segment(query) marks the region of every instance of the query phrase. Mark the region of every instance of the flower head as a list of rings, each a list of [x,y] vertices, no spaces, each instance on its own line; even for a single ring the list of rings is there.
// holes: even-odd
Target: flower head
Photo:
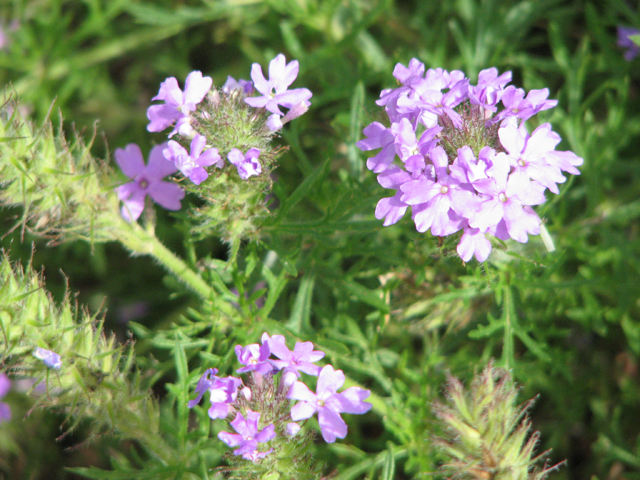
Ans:
[[[60,370],[61,366],[61,356],[54,352],[40,347],[36,347],[32,353],[34,357],[38,358],[40,360],[49,368],[57,370]]]
[[[163,207],[170,210],[179,210],[181,206],[180,201],[185,195],[183,190],[174,183],[166,182],[162,180],[165,176],[175,173],[177,169],[173,163],[167,161],[163,154],[166,144],[155,146],[150,152],[148,165],[145,165],[140,148],[135,144],[130,144],[124,149],[117,149],[115,153],[116,160],[122,171],[133,181],[115,188],[120,200],[124,202],[122,209],[122,216],[128,221],[134,221],[138,219],[142,212],[146,195],[150,195],[152,199]]]
[[[381,150],[367,161],[367,167],[378,175],[378,182],[384,187],[395,191],[395,195],[379,200],[374,215],[387,226],[398,222],[410,206],[417,231],[444,237],[463,230],[457,252],[465,262],[474,256],[481,261],[487,260],[492,245],[485,235],[525,242],[528,234],[538,234],[540,220],[530,206],[543,204],[545,189],[559,194],[558,184],[565,182],[562,171],[578,175],[582,159],[573,153],[554,151],[561,138],[551,128],[550,124],[543,124],[529,135],[523,123],[537,113],[555,106],[557,101],[548,99],[549,89],[526,91],[506,84],[511,80],[511,72],[500,74],[494,67],[481,71],[476,85],[471,85],[462,72],[433,69],[425,70],[421,63],[413,59],[406,68],[399,63],[393,73],[401,85],[395,89],[383,91],[377,103],[384,106],[390,122],[389,127],[375,121],[363,129],[366,138],[355,143],[362,151]]]
[[[279,105],[287,108],[291,108],[295,105],[301,102],[305,102],[308,106],[312,94],[308,89],[304,88],[289,90],[287,89],[297,77],[299,69],[299,63],[295,60],[287,64],[284,54],[279,54],[270,62],[269,69],[269,80],[265,79],[260,65],[255,62],[252,66],[251,77],[255,87],[263,96],[259,97],[250,97],[245,99],[246,103],[255,108],[264,108],[273,114],[284,115],[278,107]]]
[[[272,450],[261,452],[258,451],[258,443],[262,443],[267,442],[275,437],[275,428],[273,423],[258,431],[258,425],[261,414],[250,410],[247,410],[246,418],[238,412],[235,418],[230,424],[238,434],[234,434],[224,431],[219,433],[217,437],[231,447],[240,447],[234,450],[234,455],[240,455],[247,460],[256,461],[268,455]]]
[[[147,111],[147,116],[150,121],[146,129],[151,132],[160,132],[176,122],[176,126],[169,136],[171,136],[178,132],[187,136],[191,131],[189,120],[189,114],[195,110],[197,104],[201,102],[212,86],[212,77],[203,77],[201,71],[194,71],[187,76],[184,93],[180,88],[175,77],[168,78],[161,84],[159,92],[151,101],[160,100],[166,103],[162,105],[151,105]]]
[[[176,141],[170,140],[167,145],[167,148],[163,149],[163,154],[166,159],[174,163],[177,168],[196,185],[200,184],[208,177],[208,173],[203,167],[214,165],[219,168],[224,167],[224,159],[220,157],[217,148],[210,148],[202,153],[206,143],[206,139],[203,135],[196,134],[193,139],[190,146],[190,154]]]
[[[351,387],[341,393],[337,393],[338,389],[342,387],[345,381],[344,373],[340,370],[336,370],[330,365],[326,365],[319,373],[317,384],[316,393],[311,392],[307,386],[301,382],[297,381],[290,387],[287,397],[291,399],[300,400],[291,410],[291,418],[294,422],[309,418],[318,411],[318,420],[323,438],[329,443],[335,442],[336,438],[344,438],[347,433],[347,426],[339,413],[363,414],[369,411],[372,407],[370,403],[362,401],[370,395],[370,391],[357,387]]]

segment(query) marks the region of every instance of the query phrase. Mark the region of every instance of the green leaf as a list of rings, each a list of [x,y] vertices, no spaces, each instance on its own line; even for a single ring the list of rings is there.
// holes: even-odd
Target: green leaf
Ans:
[[[307,332],[311,330],[310,316],[313,291],[315,283],[315,275],[309,274],[302,278],[289,321],[286,323],[286,327],[298,335],[305,331]]]
[[[381,480],[393,480],[395,472],[395,459],[393,449],[393,445],[389,443],[389,447],[387,451],[387,456],[382,471]]]

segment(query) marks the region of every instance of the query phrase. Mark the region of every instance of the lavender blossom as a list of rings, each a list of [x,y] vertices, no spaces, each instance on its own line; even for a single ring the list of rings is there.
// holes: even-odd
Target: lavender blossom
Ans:
[[[151,151],[149,157],[149,162],[146,166],[140,149],[136,144],[130,144],[124,149],[117,149],[115,153],[116,160],[125,175],[132,179],[133,181],[115,188],[119,198],[124,203],[121,214],[126,221],[134,221],[138,219],[142,212],[146,195],[150,195],[152,199],[163,207],[170,210],[179,210],[181,206],[180,201],[185,195],[184,191],[174,183],[166,182],[162,180],[165,176],[175,173],[177,169],[174,164],[166,160],[162,153],[167,144],[155,146]]]
[[[293,372],[297,378],[300,378],[300,371],[309,375],[317,376],[321,368],[313,363],[325,357],[325,353],[321,351],[315,351],[312,342],[296,342],[293,353],[286,347],[284,335],[275,335],[267,339],[271,353],[276,356],[280,360],[271,360],[272,365],[285,374],[289,372]]]
[[[0,373],[0,399],[4,398],[7,394],[11,387],[11,381],[5,373]],[[0,402],[0,422],[7,421],[11,419],[11,413],[10,406],[4,402]]]
[[[40,360],[49,368],[56,370],[60,370],[61,366],[61,356],[54,352],[40,347],[36,347],[32,353],[34,357]]]
[[[241,179],[245,180],[251,176],[258,175],[263,171],[258,160],[260,150],[256,148],[250,148],[245,156],[238,148],[232,148],[227,157],[230,162],[236,166],[239,175]]]
[[[251,95],[254,91],[253,82],[241,79],[236,81],[234,77],[228,76],[227,80],[223,86],[222,90],[225,94],[229,95],[233,92],[237,90],[241,92],[243,96]]]
[[[176,126],[169,136],[179,133],[183,135],[191,134],[190,113],[195,111],[197,104],[201,102],[212,86],[212,77],[203,77],[201,71],[194,71],[187,76],[184,93],[180,88],[175,77],[167,78],[161,85],[158,95],[152,98],[152,101],[159,100],[164,101],[165,105],[151,105],[147,111],[147,116],[150,122],[146,129],[151,132],[160,132],[176,122]]]
[[[400,84],[399,88],[383,90],[378,105],[384,105],[391,125],[375,122],[364,128],[365,138],[355,143],[362,151],[381,150],[367,160],[367,167],[378,175],[378,182],[384,187],[395,191],[395,195],[379,200],[374,215],[387,226],[398,222],[410,206],[417,231],[447,236],[463,230],[457,252],[465,262],[474,256],[480,261],[486,260],[491,252],[491,243],[486,236],[526,242],[529,234],[538,234],[540,221],[531,207],[545,202],[544,191],[559,193],[558,185],[566,181],[562,172],[578,174],[583,160],[572,152],[554,150],[561,138],[544,123],[529,135],[523,122],[539,112],[554,107],[558,101],[548,99],[548,89],[526,91],[506,84],[511,80],[511,72],[500,74],[494,67],[481,71],[476,86],[471,85],[462,72],[439,69],[424,70],[424,66],[414,58],[407,68],[398,63],[393,73]]]
[[[237,370],[237,373],[243,373],[251,371],[255,371],[260,374],[264,375],[272,372],[273,368],[271,364],[268,360],[270,353],[269,344],[265,342],[261,345],[255,344],[251,344],[244,347],[238,344],[235,348],[235,352],[238,359],[239,363],[246,366]]]
[[[242,414],[238,413],[235,418],[230,424],[238,434],[234,434],[224,431],[219,433],[217,437],[231,447],[240,447],[233,451],[234,455],[242,455],[243,458],[254,462],[267,456],[273,449],[263,452],[258,452],[258,443],[262,443],[267,442],[275,437],[275,426],[271,424],[261,430],[258,430],[258,424],[261,414],[248,410],[245,418]]]
[[[312,93],[306,88],[287,90],[296,78],[299,70],[299,63],[295,60],[287,64],[284,54],[279,54],[270,62],[269,69],[269,80],[265,79],[260,65],[255,62],[252,66],[251,77],[255,87],[263,96],[259,97],[250,97],[245,99],[246,103],[255,108],[264,108],[273,114],[284,115],[278,107],[279,105],[287,108],[291,108],[298,103],[303,102],[308,106],[309,104],[308,100],[312,97]]]
[[[329,443],[335,442],[336,438],[344,438],[347,433],[347,426],[339,413],[363,414],[369,411],[372,407],[370,403],[362,401],[370,395],[370,391],[357,387],[351,387],[341,393],[337,393],[338,389],[342,387],[345,381],[344,373],[340,370],[336,370],[330,365],[326,365],[319,373],[316,393],[311,392],[307,386],[301,382],[297,381],[290,387],[287,398],[301,400],[291,409],[291,418],[294,422],[310,418],[314,413],[318,412],[318,420],[323,438]]]
[[[640,35],[640,30],[635,28],[619,26],[617,30],[617,44],[622,48],[626,49],[624,54],[624,58],[628,61],[633,60],[640,52],[640,47],[632,40],[628,37],[635,35]]]
[[[217,148],[210,148],[202,153],[206,143],[206,138],[196,133],[190,145],[190,154],[178,143],[172,140],[168,142],[167,148],[163,149],[163,154],[166,159],[174,163],[177,168],[196,185],[198,185],[208,178],[208,173],[203,167],[214,165],[218,168],[224,167],[224,159],[220,157]]]

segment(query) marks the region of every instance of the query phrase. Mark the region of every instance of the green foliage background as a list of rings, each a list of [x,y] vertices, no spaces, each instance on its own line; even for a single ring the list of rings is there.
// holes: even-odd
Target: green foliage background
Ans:
[[[180,403],[202,369],[214,364],[224,373],[233,370],[232,346],[256,342],[264,330],[314,342],[350,380],[373,391],[374,412],[350,420],[347,440],[332,445],[318,444],[314,455],[340,478],[425,478],[442,459],[430,440],[439,432],[431,406],[441,396],[447,370],[467,381],[491,358],[511,369],[521,388],[521,401],[540,395],[531,413],[533,427],[541,432],[540,452],[550,448],[552,464],[567,458],[567,465],[551,475],[556,479],[640,479],[640,141],[640,58],[626,63],[616,42],[617,25],[640,27],[640,6],[624,1],[366,0],[6,0],[0,7],[0,22],[10,41],[0,52],[0,82],[39,126],[48,117],[72,139],[77,131],[95,156],[114,166],[112,151],[134,141],[146,152],[166,137],[146,132],[146,109],[165,77],[183,78],[196,68],[222,86],[227,75],[248,79],[252,62],[265,66],[278,52],[301,62],[297,85],[313,91],[311,111],[284,128],[282,143],[290,146],[275,172],[274,191],[279,206],[262,227],[260,242],[243,245],[233,266],[227,269],[228,247],[217,238],[193,238],[187,216],[157,210],[156,232],[161,241],[221,292],[239,290],[239,308],[221,314],[219,302],[202,301],[148,257],[133,257],[116,242],[73,240],[73,235],[48,241],[15,224],[24,212],[18,205],[1,210],[3,245],[11,259],[42,271],[55,302],[63,302],[67,291],[78,292],[77,300],[94,313],[106,308],[106,327],[122,340],[135,336],[136,361],[161,405],[161,427],[188,417]],[[439,245],[436,238],[416,232],[408,216],[393,227],[383,228],[373,215],[376,201],[387,194],[364,167],[365,156],[354,146],[365,126],[382,113],[374,103],[381,89],[394,86],[393,66],[416,57],[430,68],[461,69],[474,81],[480,69],[513,70],[514,84],[527,90],[548,87],[559,106],[539,115],[538,123],[550,121],[563,140],[559,150],[571,150],[585,159],[581,176],[571,179],[538,210],[557,247],[549,254],[538,237],[496,253],[489,262],[463,264],[456,255],[454,238]],[[0,436],[0,472],[7,478],[86,478],[63,467],[117,467],[134,479],[152,468],[154,457],[131,440],[119,442],[106,435],[83,444],[93,426],[83,424],[56,444],[63,415],[40,410],[28,417],[16,406],[13,420]],[[201,465],[217,466],[224,451],[215,437],[202,444],[191,430],[165,439],[178,452],[158,478],[206,478]],[[254,306],[263,289],[267,288],[265,307]],[[14,443],[25,431],[38,432]],[[17,406],[17,392],[8,397]]]

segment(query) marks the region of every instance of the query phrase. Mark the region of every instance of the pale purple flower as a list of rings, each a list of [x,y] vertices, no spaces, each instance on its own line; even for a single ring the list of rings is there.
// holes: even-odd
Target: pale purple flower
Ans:
[[[312,97],[312,93],[306,88],[287,90],[296,78],[299,70],[299,63],[295,60],[287,64],[284,54],[279,54],[270,62],[269,69],[269,80],[265,79],[260,65],[255,62],[252,66],[251,75],[255,88],[264,96],[258,97],[250,97],[245,99],[246,103],[255,108],[264,108],[272,113],[283,115],[278,105],[290,108],[299,103],[304,102],[309,105],[308,100]]]
[[[285,373],[290,372],[294,372],[296,377],[300,378],[300,371],[309,375],[317,376],[321,368],[313,363],[325,357],[325,353],[321,351],[315,351],[312,342],[296,342],[293,353],[286,347],[284,335],[274,335],[267,340],[271,354],[275,355],[280,360],[271,360],[272,365]]]
[[[556,194],[560,193],[556,183],[564,183],[566,179],[557,166],[547,162],[546,157],[550,152],[554,151],[555,147],[561,140],[559,135],[551,130],[551,126],[548,122],[540,126],[529,136],[523,126],[519,128],[513,122],[509,122],[497,131],[501,142],[507,153],[500,153],[495,157],[502,157],[496,160],[501,162],[503,156],[513,169],[510,175],[523,177],[521,182],[532,179]]]
[[[273,114],[268,117],[266,124],[269,131],[274,132],[282,128],[283,127],[282,116],[278,114]]]
[[[396,154],[395,145],[395,136],[391,130],[378,122],[374,122],[364,128],[363,132],[368,138],[359,141],[355,144],[359,149],[366,151],[383,148],[378,154],[368,159],[366,164],[368,169],[376,173],[380,173],[387,169],[394,159]]]
[[[244,96],[250,95],[254,92],[253,82],[241,79],[236,81],[234,77],[228,76],[227,80],[222,88],[223,92],[228,95],[236,90],[240,90]]]
[[[238,174],[243,180],[255,175],[259,175],[262,171],[260,162],[257,160],[260,153],[260,150],[256,148],[250,148],[245,156],[238,148],[233,148],[227,156],[228,160],[237,167]]]
[[[549,93],[549,89],[530,90],[525,99],[524,90],[511,86],[507,86],[502,93],[501,101],[505,108],[489,121],[492,123],[497,123],[509,117],[515,117],[524,121],[541,111],[555,107],[557,104],[557,100],[547,100]]]
[[[286,426],[286,433],[290,436],[295,436],[299,432],[301,428],[300,425],[294,422],[288,422]]]
[[[640,35],[640,30],[635,28],[619,26],[617,30],[617,44],[622,48],[626,49],[624,54],[624,58],[628,61],[633,60],[640,52],[640,47],[634,42],[629,37],[633,35]]]
[[[485,231],[492,227],[496,227],[503,219],[510,238],[525,244],[528,240],[527,233],[535,235],[539,234],[540,219],[532,209],[522,207],[544,203],[544,187],[537,183],[522,179],[522,177],[509,175],[510,167],[506,159],[497,155],[493,166],[490,170],[490,178],[476,182],[473,187],[483,196],[478,211],[469,221],[470,226]]]
[[[314,413],[318,412],[318,420],[323,438],[329,443],[335,442],[336,438],[344,438],[347,433],[347,426],[339,413],[363,414],[369,411],[372,407],[370,403],[362,401],[370,395],[370,391],[357,387],[351,387],[341,393],[337,393],[338,389],[342,387],[345,381],[344,373],[340,370],[336,370],[330,365],[326,365],[320,372],[317,382],[316,393],[311,392],[307,386],[301,382],[297,381],[290,387],[287,398],[301,401],[291,409],[291,420],[296,421],[310,418]]]
[[[0,399],[4,398],[7,394],[11,387],[11,381],[5,373],[0,373]],[[10,406],[4,402],[0,402],[0,422],[7,421],[11,419],[11,413]]]
[[[60,370],[61,366],[61,356],[54,352],[40,347],[36,347],[32,353],[34,357],[40,360],[49,368],[57,370]]]
[[[188,403],[188,408],[192,408],[199,403],[202,397],[209,389],[216,378],[215,374],[219,371],[214,368],[208,368],[204,373],[199,380],[196,387],[196,391],[197,395],[196,399],[190,400]]]
[[[474,255],[479,262],[483,262],[488,258],[492,248],[491,243],[480,229],[471,227],[467,225],[464,229],[464,232],[457,247],[457,251],[459,255],[464,262],[469,262]]]
[[[206,139],[203,135],[196,134],[192,140],[190,147],[190,154],[177,142],[172,140],[168,142],[167,147],[163,150],[163,154],[166,159],[174,163],[177,168],[196,185],[198,185],[208,178],[208,174],[204,167],[214,165],[218,168],[224,167],[224,160],[219,154],[217,148],[209,148],[203,154],[202,151],[206,144]]]
[[[383,198],[378,202],[375,212],[376,219],[385,219],[383,225],[386,226],[397,223],[404,215],[409,205],[401,199],[403,194],[400,190],[400,186],[412,180],[412,176],[395,165],[391,165],[388,169],[378,175],[377,179],[381,186],[385,188],[397,190],[397,192],[393,197]]]
[[[448,159],[443,147],[437,146],[431,150],[430,157],[435,167],[437,179],[433,181],[425,176],[421,178],[404,183],[400,188],[404,194],[400,200],[413,206],[413,216],[418,232],[425,232],[430,229],[432,234],[441,236],[450,234],[459,230],[464,223],[463,218],[468,218],[475,213],[476,200],[473,194],[462,186],[458,180],[447,173]]]
[[[238,413],[235,418],[230,424],[238,434],[234,434],[224,431],[219,433],[218,438],[231,447],[240,447],[233,451],[235,456],[240,455],[246,459],[254,462],[259,459],[266,457],[273,449],[263,452],[258,452],[258,443],[263,443],[275,438],[275,427],[272,423],[261,430],[258,430],[258,424],[261,414],[247,409],[246,419],[242,414]]]
[[[195,111],[197,104],[201,102],[212,86],[212,77],[203,77],[201,71],[193,71],[187,76],[184,93],[180,88],[175,77],[167,78],[161,85],[158,95],[152,98],[152,101],[158,100],[165,101],[164,105],[151,105],[147,111],[147,116],[150,121],[146,129],[151,132],[159,132],[173,124],[177,124],[170,136],[178,132],[187,136],[190,132],[189,118],[191,112]]]
[[[420,108],[439,116],[447,115],[456,128],[460,128],[462,124],[461,116],[453,109],[468,98],[468,87],[469,83],[466,78],[457,82],[448,92],[444,93],[439,90],[428,90],[421,92],[420,97],[421,101],[417,104]]]
[[[270,351],[268,342],[263,342],[263,345],[251,344],[244,347],[240,345],[236,345],[235,350],[239,363],[246,366],[237,370],[237,373],[244,373],[250,371],[255,371],[260,374],[264,375],[273,372],[273,367],[269,361]]]
[[[173,163],[167,161],[163,155],[166,144],[155,146],[150,152],[148,165],[145,165],[140,148],[135,144],[129,144],[123,149],[116,149],[115,158],[123,173],[133,180],[133,181],[115,188],[119,198],[123,201],[122,216],[128,221],[134,221],[138,219],[142,212],[146,195],[150,195],[152,199],[163,207],[170,210],[179,210],[181,206],[180,201],[185,195],[184,191],[176,184],[161,180],[166,176],[174,173],[178,170]]]
[[[510,71],[506,72],[499,76],[497,68],[493,67],[479,72],[478,85],[474,86],[469,85],[468,89],[469,99],[471,104],[480,106],[494,113],[497,109],[496,104],[500,101],[505,85],[511,81],[512,75]]]

